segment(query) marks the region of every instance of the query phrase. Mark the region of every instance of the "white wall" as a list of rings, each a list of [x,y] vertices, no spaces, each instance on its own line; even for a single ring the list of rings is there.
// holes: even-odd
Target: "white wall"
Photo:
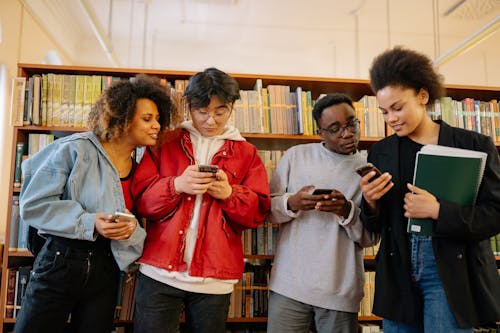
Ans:
[[[9,189],[11,165],[13,128],[10,124],[10,103],[11,81],[13,77],[17,76],[17,66],[18,62],[30,63],[42,63],[45,55],[49,50],[57,50],[60,54],[66,64],[71,64],[70,60],[64,56],[63,51],[42,31],[37,23],[28,12],[24,10],[20,2],[16,0],[2,0],[0,3],[0,19],[2,26],[3,37],[0,46],[0,63],[3,67],[2,74],[5,74],[5,85],[4,90],[0,93],[0,97],[7,96],[8,98],[0,98],[0,163],[1,167],[0,176],[0,237],[2,244],[3,242],[7,218],[7,209],[9,201]]]

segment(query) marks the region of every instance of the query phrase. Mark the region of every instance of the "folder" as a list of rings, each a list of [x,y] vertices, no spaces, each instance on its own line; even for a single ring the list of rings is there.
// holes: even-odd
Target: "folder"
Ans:
[[[426,145],[417,153],[414,174],[413,185],[423,189],[431,193],[439,200],[443,199],[464,206],[473,205],[476,199],[483,175],[486,162],[487,154],[483,152],[437,145]],[[406,232],[429,236],[433,233],[435,221],[431,219],[421,219],[409,218]]]

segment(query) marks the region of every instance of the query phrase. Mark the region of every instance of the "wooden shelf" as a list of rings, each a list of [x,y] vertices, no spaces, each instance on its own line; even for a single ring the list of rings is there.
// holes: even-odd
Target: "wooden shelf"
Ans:
[[[241,89],[248,90],[253,88],[257,79],[261,79],[264,87],[271,84],[278,85],[288,85],[292,91],[300,86],[305,91],[311,91],[314,100],[322,93],[338,92],[348,94],[354,100],[358,100],[365,95],[373,95],[368,80],[337,78],[289,76],[230,73],[238,82]],[[126,78],[134,76],[138,73],[142,73],[164,78],[171,82],[176,79],[187,80],[196,72],[190,71],[139,69],[129,68],[115,68],[29,64],[19,63],[18,68],[18,76],[29,77],[35,74],[51,73],[62,74],[91,75],[108,75]],[[321,138],[317,135],[294,135],[242,133],[245,138],[259,149],[278,150],[285,150],[294,145],[308,143],[320,142]],[[15,156],[15,146],[18,141],[28,142],[29,133],[49,133],[59,137],[73,133],[87,131],[87,128],[81,128],[65,126],[44,127],[38,126],[16,126],[14,130],[12,141],[12,160],[10,180],[10,196],[19,194],[21,189],[13,187],[12,181],[13,177]],[[0,295],[0,328],[4,324],[12,325],[16,320],[12,318],[2,318],[5,314],[6,282],[6,268],[32,263],[33,257],[30,252],[22,251],[10,251],[6,250],[3,255],[2,284]],[[455,99],[459,100],[470,97],[486,101],[500,98],[500,87],[471,86],[459,85],[446,85],[448,95]],[[245,325],[264,326],[267,321],[267,317],[256,317],[254,318],[228,318],[227,322],[235,326],[245,327]],[[371,145],[383,138],[360,138],[359,149],[369,149]],[[272,260],[275,256],[269,255],[245,255],[246,261],[259,260]],[[372,322],[381,321],[381,317],[373,316],[359,316],[359,322]],[[371,270],[375,265],[375,256],[364,256],[365,266]],[[10,226],[8,222],[5,230],[6,240],[5,248],[8,249]],[[115,321],[115,326],[130,326],[132,321]],[[8,221],[10,220],[11,208],[10,199],[5,213]],[[500,266],[500,256],[495,256],[498,266]],[[263,286],[256,286],[252,289],[268,289]],[[500,152],[500,142],[495,143]]]

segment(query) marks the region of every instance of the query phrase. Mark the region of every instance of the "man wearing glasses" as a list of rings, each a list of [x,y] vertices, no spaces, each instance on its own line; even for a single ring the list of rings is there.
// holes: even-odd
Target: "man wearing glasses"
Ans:
[[[268,333],[284,332],[307,333],[313,324],[319,333],[334,332],[356,333],[358,329],[357,319],[364,283],[363,247],[372,246],[379,240],[378,235],[366,232],[359,217],[362,192],[359,186],[359,177],[353,170],[366,163],[366,154],[358,152],[359,132],[359,121],[356,117],[351,98],[342,94],[327,94],[314,105],[313,114],[322,142],[299,145],[291,148],[282,157],[271,182],[272,209],[270,217],[271,222],[280,224],[276,253],[271,274],[268,325]]]
[[[231,294],[235,284],[242,276],[244,266],[241,236],[243,230],[256,227],[266,219],[270,208],[269,187],[265,168],[257,153],[255,146],[247,143],[236,128],[227,124],[235,102],[239,97],[239,86],[234,78],[214,67],[194,75],[190,80],[185,95],[190,111],[191,120],[183,122],[177,130],[167,134],[160,148],[147,150],[135,174],[132,188],[135,197],[139,198],[136,204],[138,212],[142,217],[148,218],[147,234],[143,255],[139,260],[140,268],[136,290],[136,304],[134,324],[134,332],[163,333],[179,332],[179,320],[183,308],[185,312],[187,331],[195,333],[226,333],[225,325]]]

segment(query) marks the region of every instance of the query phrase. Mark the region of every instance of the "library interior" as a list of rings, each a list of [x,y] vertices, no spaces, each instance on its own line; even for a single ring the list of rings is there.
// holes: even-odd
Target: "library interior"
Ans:
[[[369,80],[369,69],[375,57],[388,49],[400,46],[421,52],[432,60],[434,68],[443,76],[447,95],[427,104],[427,113],[434,120],[442,120],[450,125],[489,136],[500,153],[500,144],[500,0],[359,0],[263,1],[241,0],[1,0],[0,5],[0,225],[1,260],[0,301],[0,332],[13,332],[35,258],[28,248],[29,227],[20,217],[19,199],[24,178],[21,169],[22,162],[59,138],[88,131],[87,116],[104,90],[116,81],[130,79],[139,74],[146,74],[159,79],[178,108],[172,116],[171,130],[191,116],[184,95],[189,79],[206,68],[215,67],[231,75],[238,82],[240,98],[234,102],[229,123],[238,129],[244,139],[256,147],[270,181],[286,149],[299,145],[322,142],[312,111],[319,98],[331,93],[344,93],[352,99],[355,115],[359,122],[359,150],[366,154],[374,144],[395,133],[385,122]],[[227,332],[266,332],[270,277],[280,225],[267,220],[258,226],[241,232],[244,272],[231,293],[226,325]],[[358,316],[358,332],[383,332],[383,317],[372,314],[379,243],[363,249],[364,282]],[[133,332],[136,272],[121,272],[113,321],[113,333]],[[489,238],[494,260],[500,276],[500,233]],[[474,332],[500,332],[500,317],[497,322],[474,328]],[[187,328],[185,314],[180,317],[181,332]],[[145,149],[137,149],[134,156],[139,160]]]

